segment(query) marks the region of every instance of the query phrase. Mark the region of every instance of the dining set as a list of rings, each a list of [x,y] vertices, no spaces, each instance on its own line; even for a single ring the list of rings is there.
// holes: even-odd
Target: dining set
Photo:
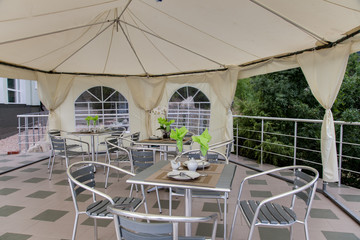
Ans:
[[[217,201],[219,207],[220,219],[223,223],[223,234],[219,239],[237,239],[233,234],[238,212],[243,214],[250,227],[249,238],[251,239],[255,226],[261,225],[280,226],[291,226],[297,222],[303,223],[305,228],[305,234],[308,240],[307,221],[307,214],[302,222],[298,221],[292,207],[288,208],[277,205],[271,205],[276,196],[265,202],[240,200],[243,184],[250,179],[246,177],[240,185],[238,199],[234,207],[235,211],[230,231],[228,227],[228,199],[231,192],[237,165],[229,161],[233,140],[229,140],[211,144],[204,159],[199,149],[192,149],[192,144],[191,138],[184,138],[183,143],[188,149],[174,155],[168,148],[176,147],[176,142],[169,139],[140,139],[139,133],[131,134],[119,129],[108,129],[93,134],[76,132],[68,133],[78,136],[87,136],[91,138],[90,144],[80,139],[64,137],[61,131],[49,131],[52,149],[49,161],[50,178],[56,155],[66,159],[67,175],[75,208],[75,219],[72,239],[76,239],[76,235],[79,215],[84,214],[94,219],[94,233],[97,240],[97,219],[113,219],[117,239],[182,239],[182,235],[188,239],[207,239],[203,236],[195,236],[191,226],[195,223],[208,222],[212,223],[211,239],[217,239],[218,213],[207,216],[193,216],[193,198],[212,199]],[[315,169],[303,166],[293,166],[282,170],[295,170],[294,188],[278,197],[279,198],[290,195],[297,196],[304,200],[308,209],[310,209],[316,186],[318,174]],[[98,189],[96,184],[97,178],[100,174],[97,170],[103,168],[106,175],[105,188],[107,188],[110,172],[128,176],[120,180],[131,187],[128,196],[111,196],[102,189]],[[149,191],[145,192],[146,187],[153,187],[156,196],[159,214],[149,213],[147,198]],[[106,146],[105,162],[98,161],[95,141],[97,136],[108,135],[103,142],[97,142]],[[93,196],[93,202],[84,209],[80,209],[78,202],[79,194],[85,191],[90,192]],[[167,215],[162,212],[159,190],[163,188],[168,190],[169,211]],[[173,196],[184,198],[184,213],[180,215],[173,215]],[[70,164],[69,159],[76,156],[84,159]],[[178,224],[184,224],[184,233],[180,233]],[[140,195],[134,196],[134,191],[140,191]],[[266,171],[257,175],[270,174],[271,173]],[[122,163],[127,164],[128,168],[124,168]],[[223,201],[223,210],[219,201]],[[162,155],[163,159],[157,160]]]

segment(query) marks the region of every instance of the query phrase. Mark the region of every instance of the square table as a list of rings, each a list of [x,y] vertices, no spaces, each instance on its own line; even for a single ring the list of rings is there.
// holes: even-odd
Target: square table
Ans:
[[[228,193],[231,191],[232,181],[234,177],[236,169],[236,165],[232,164],[216,164],[212,163],[206,171],[207,175],[206,177],[201,176],[195,180],[185,181],[179,181],[167,177],[167,173],[172,170],[169,161],[159,161],[152,166],[135,175],[127,180],[127,183],[134,184],[168,187],[176,187],[185,189],[185,216],[191,216],[192,210],[192,190],[202,190],[222,192],[228,197]],[[191,236],[191,223],[185,223],[185,236]],[[225,240],[227,235],[226,226],[226,220],[224,217],[224,238]]]

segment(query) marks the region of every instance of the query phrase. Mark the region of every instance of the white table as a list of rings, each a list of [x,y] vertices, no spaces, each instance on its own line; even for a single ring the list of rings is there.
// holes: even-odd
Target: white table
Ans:
[[[87,136],[85,137],[90,137],[91,142],[90,146],[91,150],[92,161],[95,161],[95,155],[96,151],[95,144],[95,137],[98,136],[110,134],[114,132],[113,130],[103,130],[105,131],[93,132],[89,132],[91,131],[85,132],[80,131],[78,132],[70,132],[69,134],[82,137]]]
[[[159,161],[152,166],[132,177],[127,180],[127,183],[133,184],[148,185],[162,187],[176,187],[185,189],[185,216],[192,216],[192,190],[206,190],[220,192],[224,192],[227,196],[231,189],[232,181],[234,177],[236,169],[236,165],[232,164],[225,164],[222,170],[215,186],[213,187],[207,187],[203,186],[195,185],[190,181],[176,181],[169,179],[167,181],[163,179],[160,181],[153,180],[149,180],[149,176],[150,177],[165,171],[164,169],[170,164],[168,161]],[[186,223],[185,228],[185,236],[191,236],[191,223]],[[224,219],[224,240],[227,236],[226,223],[226,219]]]

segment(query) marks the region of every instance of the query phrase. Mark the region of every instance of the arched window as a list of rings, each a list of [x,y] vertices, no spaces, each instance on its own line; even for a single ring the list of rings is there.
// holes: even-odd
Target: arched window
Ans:
[[[122,94],[115,90],[111,88],[103,86],[99,86],[88,89],[84,92],[76,99],[75,104],[75,124],[77,129],[86,128],[87,124],[85,118],[88,116],[99,116],[99,120],[98,124],[106,126],[123,126],[129,129],[129,111],[128,102]]]
[[[206,95],[198,89],[190,86],[186,86],[179,89],[173,94],[169,101],[167,118],[175,120],[175,123],[171,125],[173,129],[174,127],[179,128],[185,125],[189,131],[196,134],[200,134],[207,128],[209,128],[210,120],[210,102]]]

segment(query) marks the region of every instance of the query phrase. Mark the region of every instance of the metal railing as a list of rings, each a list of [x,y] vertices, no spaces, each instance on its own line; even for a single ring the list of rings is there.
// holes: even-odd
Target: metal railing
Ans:
[[[34,146],[37,142],[41,141],[45,138],[46,134],[46,130],[48,118],[48,112],[39,112],[35,113],[17,115],[18,121],[18,138],[19,150],[20,152],[24,150],[27,151],[30,147]]]
[[[322,167],[321,158],[321,141],[320,137],[322,120],[304,119],[281,118],[252,116],[246,116],[234,115],[234,128],[235,152],[238,156],[240,148],[255,152],[253,155],[258,157],[260,153],[260,162],[263,163],[265,154],[275,155],[278,157],[292,160],[293,166],[299,162],[316,165]],[[356,156],[357,151],[351,151],[355,155],[349,155],[350,151],[344,152],[344,149],[352,147],[360,150],[360,144],[355,142],[349,142],[344,135],[344,127],[350,126],[355,127],[360,127],[359,121],[354,123],[339,121],[334,121],[335,125],[337,142],[338,161],[339,185],[340,187],[343,173],[350,173],[355,174],[360,178],[360,171],[343,166],[343,161],[360,161],[360,157]],[[275,121],[289,124],[293,124],[292,132],[271,131],[271,124]],[[240,128],[236,119],[245,119],[249,119],[255,123],[251,125],[252,129]],[[313,133],[313,135],[309,136],[298,134],[306,132]],[[300,157],[303,156],[314,156],[310,159],[305,159]],[[282,152],[276,152],[272,150],[277,148],[282,150]],[[278,139],[288,139],[284,141],[275,141]],[[254,125],[258,127],[254,129]],[[301,126],[301,132],[299,129]]]

